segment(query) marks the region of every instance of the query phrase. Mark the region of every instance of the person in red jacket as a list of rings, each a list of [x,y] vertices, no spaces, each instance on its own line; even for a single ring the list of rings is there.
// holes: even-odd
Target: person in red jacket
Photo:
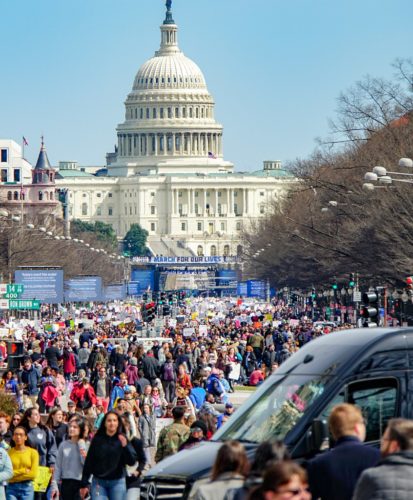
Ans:
[[[92,413],[97,403],[97,398],[95,392],[93,388],[90,384],[88,378],[83,378],[81,384],[76,384],[73,389],[71,393],[70,398],[76,405],[76,410],[82,413],[82,412],[86,414]]]
[[[64,349],[63,354],[63,366],[64,376],[66,380],[71,380],[71,379],[73,375],[76,371],[76,363],[74,354],[71,349],[71,348],[68,348],[68,347]]]

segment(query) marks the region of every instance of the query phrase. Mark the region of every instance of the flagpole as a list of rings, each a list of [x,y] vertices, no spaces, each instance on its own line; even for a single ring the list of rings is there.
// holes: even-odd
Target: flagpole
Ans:
[[[20,193],[20,201],[21,207],[20,205],[21,213],[21,226],[23,226],[24,213],[23,196],[23,181],[24,161],[24,153],[25,139],[23,135],[22,140],[22,161],[20,173],[20,182],[21,186]]]

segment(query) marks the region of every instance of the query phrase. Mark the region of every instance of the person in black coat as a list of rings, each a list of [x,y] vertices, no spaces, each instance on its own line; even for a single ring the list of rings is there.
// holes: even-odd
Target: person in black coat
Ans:
[[[314,499],[326,500],[351,500],[358,480],[364,470],[377,464],[380,458],[380,453],[378,449],[363,444],[366,434],[366,429],[363,417],[359,408],[350,404],[345,403],[334,406],[329,418],[329,427],[335,442],[334,448],[317,456],[308,463],[309,486]]]
[[[153,356],[153,353],[150,349],[147,354],[142,357],[142,369],[144,373],[144,377],[149,380],[152,384],[156,381],[154,380],[159,377],[160,371],[160,365],[158,360]]]

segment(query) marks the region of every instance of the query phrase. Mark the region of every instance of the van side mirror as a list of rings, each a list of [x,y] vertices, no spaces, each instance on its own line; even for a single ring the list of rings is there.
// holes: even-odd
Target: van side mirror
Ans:
[[[311,428],[311,448],[312,452],[316,453],[324,450],[329,449],[329,431],[328,424],[326,420],[319,420],[317,419],[312,421]]]

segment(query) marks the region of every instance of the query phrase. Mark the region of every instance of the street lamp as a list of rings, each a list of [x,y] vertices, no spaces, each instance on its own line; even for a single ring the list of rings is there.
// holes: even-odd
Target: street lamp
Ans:
[[[400,172],[392,171],[388,171],[385,167],[377,165],[379,166],[375,166],[371,172],[367,172],[364,176],[364,180],[366,181],[363,185],[363,190],[368,191],[372,191],[379,187],[385,187],[390,185],[394,182],[401,182],[411,184],[413,184],[413,180],[409,178],[413,177],[413,173]],[[402,168],[413,168],[413,161],[409,158],[401,158],[398,163],[398,166]],[[385,186],[378,186],[374,185],[375,181]],[[396,176],[407,177],[410,179],[403,179]]]

